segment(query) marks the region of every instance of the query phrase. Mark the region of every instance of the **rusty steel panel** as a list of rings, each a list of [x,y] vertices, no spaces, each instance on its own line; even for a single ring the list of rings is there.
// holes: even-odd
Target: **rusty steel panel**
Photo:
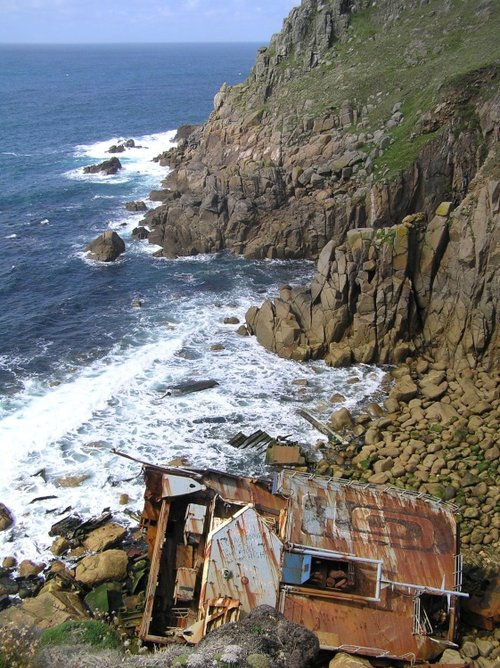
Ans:
[[[161,507],[158,522],[155,542],[152,555],[151,564],[146,593],[146,599],[144,612],[142,622],[139,631],[139,637],[142,639],[148,639],[150,627],[153,617],[154,600],[160,569],[161,557],[170,510],[170,503],[167,501],[163,501]]]
[[[208,539],[200,600],[200,606],[206,609],[210,600],[226,597],[239,601],[243,611],[249,612],[259,605],[266,604],[275,607],[277,603],[281,573],[280,565],[282,549],[281,541],[273,534],[257,511],[251,506],[247,506],[234,515],[231,519],[211,533]]]
[[[253,504],[259,509],[270,511],[277,515],[286,506],[286,501],[282,496],[273,494],[271,487],[263,482],[248,478],[236,476],[216,471],[209,470],[204,472],[202,478],[205,485],[224,499],[235,503],[248,504]]]
[[[279,495],[273,493],[270,485],[260,481],[212,470],[195,470],[164,468],[153,466],[144,466],[144,474],[146,489],[145,498],[153,501],[160,502],[162,498],[178,495],[173,493],[175,484],[174,477],[198,484],[186,493],[193,493],[205,489],[213,494],[217,494],[226,500],[236,503],[246,504],[250,503],[262,509],[278,514],[286,505],[285,499]]]
[[[432,659],[442,653],[443,648],[426,636],[413,635],[412,616],[403,599],[407,598],[401,591],[391,596],[386,591],[380,604],[342,599],[331,601],[317,597],[291,592],[283,592],[280,609],[287,619],[301,624],[315,632],[322,648],[335,649],[348,645],[363,647],[362,654],[376,656],[383,655],[397,659],[409,654],[416,658]]]
[[[283,472],[279,476],[277,491],[288,497],[288,512],[281,528],[283,539],[293,551],[295,543],[317,555],[331,551],[360,558],[381,562],[380,585],[380,601],[363,602],[359,597],[368,596],[376,587],[376,569],[367,565],[355,564],[355,579],[349,591],[330,594],[290,587],[282,595],[281,607],[286,617],[318,632],[322,646],[361,645],[365,654],[372,648],[375,655],[381,646],[388,655],[396,657],[411,653],[418,659],[430,659],[442,652],[446,640],[453,640],[455,599],[451,596],[449,625],[440,634],[443,644],[430,639],[437,627],[437,621],[428,633],[422,631],[420,597],[426,593],[445,597],[455,590],[455,560],[457,544],[456,522],[452,509],[443,504],[394,489],[356,485],[343,481]]]
[[[278,492],[289,497],[289,503],[283,538],[290,543],[304,544],[314,548],[332,550],[370,559],[384,560],[384,579],[412,583],[450,590],[454,589],[454,567],[457,548],[457,533],[454,513],[446,505],[405,493],[401,490],[379,488],[372,486],[351,485],[341,481],[286,472],[281,472],[277,486]]]
[[[193,600],[197,574],[197,570],[184,567],[177,568],[174,593],[174,602],[176,603],[179,601],[185,602]]]
[[[184,530],[184,540],[186,544],[191,542],[198,544],[203,533],[205,518],[207,513],[207,509],[205,505],[190,503],[187,508],[186,512]]]

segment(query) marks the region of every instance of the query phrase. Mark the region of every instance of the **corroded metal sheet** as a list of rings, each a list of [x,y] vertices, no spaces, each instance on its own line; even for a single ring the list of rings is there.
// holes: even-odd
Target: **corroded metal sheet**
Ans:
[[[184,529],[184,540],[186,544],[191,542],[198,543],[203,533],[204,524],[207,511],[206,506],[192,503],[187,506]]]
[[[150,628],[153,617],[153,610],[155,594],[160,570],[161,557],[170,510],[170,503],[167,501],[163,501],[160,509],[157,527],[157,531],[155,533],[156,539],[153,546],[150,571],[146,593],[146,599],[144,613],[141,625],[139,631],[139,637],[143,639],[148,639],[150,635]]]
[[[286,616],[316,632],[323,648],[342,648],[347,652],[398,658],[409,661],[433,659],[453,640],[457,600],[460,595],[460,562],[457,558],[457,530],[453,509],[435,500],[395,489],[284,471],[277,476],[273,489],[268,483],[218,472],[154,467],[145,467],[146,487],[143,525],[148,531],[148,542],[156,537],[151,574],[157,579],[162,545],[179,557],[176,569],[204,561],[201,591],[194,587],[189,616],[199,613],[200,626],[195,636],[261,604],[279,606]],[[282,566],[295,560],[309,564],[298,577]],[[150,618],[155,587],[150,578],[146,619]],[[164,588],[162,603],[168,609],[172,589]],[[185,556],[180,547],[189,543],[198,554]],[[171,523],[166,527],[166,504],[171,504]],[[207,514],[206,521],[189,511],[198,508]],[[191,494],[175,494],[178,489],[193,490]],[[147,619],[143,624],[143,634],[150,627]]]
[[[280,568],[282,545],[279,539],[268,527],[262,518],[252,506],[247,506],[237,513],[229,520],[210,534],[208,539],[200,602],[201,607],[206,608],[208,601],[222,597],[227,597],[240,602],[243,611],[248,612],[262,604],[276,606],[278,598],[281,572]]]
[[[259,510],[267,510],[273,512],[277,515],[286,505],[285,499],[279,495],[273,494],[271,485],[264,482],[252,479],[209,470],[204,473],[203,477],[203,481],[211,490],[219,495],[224,499],[233,502],[244,504],[252,504]]]
[[[328,557],[328,551],[348,555],[368,560],[366,564],[356,562],[354,582],[348,591],[328,594],[309,588],[287,587],[282,594],[281,609],[288,618],[303,624],[324,636],[326,647],[331,629],[335,630],[336,644],[363,645],[365,654],[371,646],[375,655],[381,646],[388,655],[396,657],[411,653],[417,658],[429,658],[439,653],[453,636],[456,576],[455,559],[457,544],[456,523],[452,509],[441,503],[393,489],[349,484],[348,482],[297,474],[281,472],[275,490],[288,497],[288,510],[282,530],[282,537],[291,550],[296,543],[314,555]],[[442,644],[430,639],[433,631],[425,632],[425,604],[429,607],[444,604],[451,616],[449,625],[438,634]],[[380,601],[368,601],[368,592],[377,589],[376,577],[379,577]],[[428,629],[434,630],[439,624],[430,619]],[[370,562],[380,562],[379,576]]]
[[[457,545],[456,521],[452,510],[445,505],[391,488],[386,490],[373,486],[350,485],[337,480],[284,472],[279,477],[276,491],[288,497],[289,503],[286,524],[283,538],[290,543],[306,544],[312,548],[332,550],[370,559],[381,559],[384,563],[384,578],[393,580],[416,583],[450,590],[454,588],[455,557]]]
[[[226,500],[236,503],[247,504],[251,503],[260,509],[269,511],[278,514],[285,507],[286,503],[282,496],[273,494],[271,484],[265,482],[212,470],[194,470],[153,467],[146,466],[144,472],[146,488],[145,496],[146,500],[160,502],[162,498],[167,498],[176,494],[170,494],[168,489],[164,484],[164,480],[168,476],[169,484],[173,485],[173,478],[177,477],[198,484],[210,494],[217,494]],[[193,487],[192,492],[198,491]]]
[[[184,567],[177,568],[174,593],[174,602],[176,605],[178,601],[188,602],[193,600],[197,574],[198,570]]]

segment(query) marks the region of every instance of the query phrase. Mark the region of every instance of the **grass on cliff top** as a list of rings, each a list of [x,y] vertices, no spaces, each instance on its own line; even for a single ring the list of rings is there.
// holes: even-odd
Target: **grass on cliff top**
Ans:
[[[120,641],[114,630],[104,622],[95,620],[86,620],[82,621],[69,621],[44,631],[41,637],[40,642],[40,647],[58,645],[78,645],[83,644],[102,649],[119,649],[121,645]]]
[[[344,101],[349,100],[357,109],[369,104],[374,106],[368,115],[370,132],[380,128],[390,117],[394,104],[401,101],[405,121],[390,132],[395,142],[379,162],[379,168],[390,175],[411,164],[425,143],[433,138],[432,134],[418,137],[412,142],[410,138],[423,114],[436,106],[443,99],[446,90],[451,83],[473,71],[500,62],[500,3],[495,0],[452,0],[448,3],[438,0],[432,0],[423,6],[408,8],[401,12],[399,18],[391,23],[383,23],[384,6],[388,3],[381,0],[377,6],[354,15],[347,35],[333,46],[322,65],[304,74],[297,75],[278,89],[268,102],[269,111],[286,115],[296,109],[298,118],[304,115],[304,102],[308,100],[308,115],[321,116],[329,110],[338,110]],[[294,69],[293,61],[282,61],[278,67]]]

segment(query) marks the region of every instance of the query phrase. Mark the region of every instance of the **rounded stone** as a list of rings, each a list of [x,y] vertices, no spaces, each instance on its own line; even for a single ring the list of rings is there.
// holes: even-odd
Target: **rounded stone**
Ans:
[[[29,577],[36,576],[44,570],[45,566],[43,563],[37,564],[30,560],[24,560],[19,564],[18,571],[20,577]]]
[[[475,497],[479,497],[486,496],[488,490],[488,486],[485,482],[481,482],[479,483],[473,487],[472,491],[472,495]]]
[[[12,556],[8,556],[3,559],[2,564],[2,568],[9,570],[14,568],[17,566],[17,562],[16,558]]]
[[[334,430],[340,430],[353,425],[353,420],[351,415],[349,411],[345,408],[341,408],[333,413],[330,417],[329,421]]]
[[[14,521],[14,517],[11,511],[2,503],[0,503],[0,531],[5,531],[13,525]]]
[[[477,646],[474,642],[470,641],[465,641],[461,648],[461,653],[465,656],[469,658],[475,659],[479,655],[479,651]]]
[[[83,558],[76,568],[75,577],[76,580],[90,586],[96,585],[106,581],[121,581],[127,576],[128,556],[123,550],[113,549]]]

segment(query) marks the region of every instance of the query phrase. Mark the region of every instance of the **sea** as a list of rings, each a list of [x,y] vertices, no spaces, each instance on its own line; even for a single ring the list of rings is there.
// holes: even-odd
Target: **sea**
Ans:
[[[156,247],[130,237],[142,215],[125,211],[126,201],[142,200],[151,208],[148,192],[159,187],[168,170],[151,159],[172,146],[179,125],[204,122],[212,111],[213,98],[223,82],[234,84],[247,78],[259,44],[156,44],[146,45],[0,46],[0,438],[0,499],[15,515],[15,525],[0,534],[0,558],[9,555],[40,560],[48,557],[50,526],[68,515],[78,513],[84,520],[109,508],[117,520],[128,524],[141,509],[143,491],[140,463],[116,455],[114,449],[141,461],[162,464],[182,458],[187,465],[261,476],[270,474],[261,455],[232,447],[228,441],[240,431],[248,435],[260,428],[273,436],[288,436],[312,450],[320,434],[295,412],[303,407],[325,420],[334,408],[329,397],[341,392],[346,407],[354,411],[379,392],[383,371],[369,365],[334,371],[321,362],[300,363],[281,359],[263,349],[254,338],[237,335],[237,325],[223,323],[230,316],[243,323],[247,308],[276,296],[280,285],[306,283],[315,271],[313,262],[251,261],[224,253],[168,260],[153,257]],[[91,261],[84,248],[105,229],[115,229],[126,242],[126,252],[113,264]],[[124,168],[114,176],[83,174],[84,167],[107,159],[109,146],[132,138],[137,146],[118,156]],[[201,392],[164,396],[172,385],[210,379],[218,384]]]

